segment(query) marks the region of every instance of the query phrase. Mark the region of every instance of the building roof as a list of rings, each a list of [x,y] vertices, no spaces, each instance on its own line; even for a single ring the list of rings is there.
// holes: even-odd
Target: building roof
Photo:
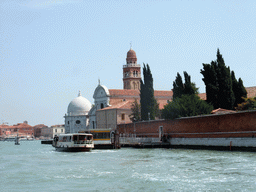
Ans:
[[[109,93],[111,97],[127,96],[132,96],[136,97],[140,95],[140,91],[139,90],[125,89],[109,89]]]
[[[132,102],[130,101],[124,101],[119,103],[118,103],[114,105],[109,106],[99,110],[100,111],[108,110],[113,109],[131,109]]]
[[[236,113],[236,111],[230,110],[219,108],[214,110],[210,113],[213,114],[223,114],[232,113]]]
[[[90,110],[92,105],[91,105],[90,101],[83,97],[82,97],[80,92],[79,91],[78,97],[75,98],[69,103],[67,111],[68,115],[74,115],[72,116],[82,115],[86,115],[89,111]]]
[[[33,128],[33,126],[29,125],[26,123],[19,123],[15,125],[9,125],[11,126],[4,124],[0,125],[0,128],[19,128],[17,129],[22,128]]]
[[[39,128],[40,129],[44,127],[49,127],[47,125],[41,124],[37,124],[39,125],[35,125],[34,128]]]
[[[138,58],[136,56],[136,52],[131,48],[127,53],[127,59],[132,58]]]
[[[252,98],[256,97],[256,86],[252,87],[247,87],[245,88],[247,92],[247,98]]]

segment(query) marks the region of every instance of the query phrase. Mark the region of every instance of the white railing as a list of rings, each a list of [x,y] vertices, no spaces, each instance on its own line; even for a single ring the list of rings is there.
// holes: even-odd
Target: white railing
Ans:
[[[123,68],[132,67],[140,67],[140,64],[136,64],[132,63],[133,64],[129,64],[123,65]]]

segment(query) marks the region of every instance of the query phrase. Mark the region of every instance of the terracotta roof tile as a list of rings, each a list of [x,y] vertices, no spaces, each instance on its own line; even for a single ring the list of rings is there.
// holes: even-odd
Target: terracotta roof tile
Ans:
[[[213,114],[221,114],[232,113],[236,113],[236,111],[224,109],[223,108],[219,108],[214,110],[210,113]]]
[[[139,90],[135,90],[121,89],[109,89],[110,96],[139,96],[140,92]]]
[[[104,108],[99,110],[100,111],[112,109],[131,109],[132,102],[130,101],[124,101],[119,103],[118,103],[114,105],[107,107]]]
[[[247,92],[247,98],[252,98],[256,97],[256,86],[254,87],[247,87],[245,88]]]

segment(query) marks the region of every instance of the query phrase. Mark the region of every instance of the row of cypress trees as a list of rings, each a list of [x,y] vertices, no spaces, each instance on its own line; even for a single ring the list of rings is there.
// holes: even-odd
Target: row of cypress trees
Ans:
[[[203,75],[203,80],[205,84],[206,88],[206,90],[207,102],[213,105],[215,109],[219,108],[230,109],[234,109],[237,105],[238,104],[243,102],[243,97],[245,98],[247,97],[247,93],[243,85],[243,81],[240,77],[238,81],[235,77],[235,75],[234,71],[230,72],[230,68],[226,66],[223,58],[218,48],[217,53],[217,60],[213,61],[212,60],[210,64],[203,64],[203,68],[200,73]]]
[[[206,94],[207,98],[206,102],[202,100],[198,97],[198,89],[195,84],[196,83],[191,82],[191,78],[185,70],[184,75],[185,81],[183,84],[182,78],[178,72],[176,78],[173,84],[173,102],[166,105],[162,111],[162,116],[166,119],[171,119],[183,116],[189,116],[193,115],[206,114],[210,113],[212,109],[222,108],[227,109],[234,109],[238,104],[244,102],[243,98],[247,98],[247,93],[243,85],[241,78],[237,79],[236,80],[234,71],[230,72],[230,68],[226,66],[223,58],[218,48],[217,53],[217,60],[213,61],[209,64],[203,64],[203,68],[200,73],[203,75],[203,80],[206,86]],[[130,117],[133,121],[146,120],[154,120],[156,116],[160,116],[159,106],[154,96],[153,79],[149,64],[143,64],[143,74],[144,80],[141,79],[140,102],[139,105],[136,99],[132,107],[132,113]]]

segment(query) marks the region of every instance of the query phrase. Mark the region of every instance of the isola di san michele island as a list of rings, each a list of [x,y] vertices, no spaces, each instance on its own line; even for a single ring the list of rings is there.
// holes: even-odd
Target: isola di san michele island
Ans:
[[[230,150],[256,150],[256,113],[255,109],[256,105],[256,87],[244,87],[242,79],[236,79],[234,71],[230,71],[230,68],[226,66],[223,58],[218,48],[217,53],[217,59],[208,64],[203,64],[200,72],[206,87],[206,93],[199,93],[195,83],[191,82],[191,76],[184,70],[184,83],[181,76],[178,72],[176,78],[173,82],[173,89],[165,91],[154,90],[153,85],[153,76],[148,64],[141,65],[137,63],[137,59],[136,52],[131,48],[127,53],[126,64],[122,66],[123,72],[123,89],[109,89],[99,82],[93,94],[93,104],[79,93],[77,97],[70,102],[64,115],[65,124],[61,125],[54,125],[50,127],[43,124],[30,126],[27,121],[10,126],[3,123],[0,127],[0,137],[2,141],[18,134],[24,138],[29,139],[47,139],[51,140],[56,135],[63,133],[75,133],[84,132],[93,133],[95,141],[100,138],[106,141],[101,143],[114,148],[118,148],[128,146],[136,147],[201,148],[221,149]]]

